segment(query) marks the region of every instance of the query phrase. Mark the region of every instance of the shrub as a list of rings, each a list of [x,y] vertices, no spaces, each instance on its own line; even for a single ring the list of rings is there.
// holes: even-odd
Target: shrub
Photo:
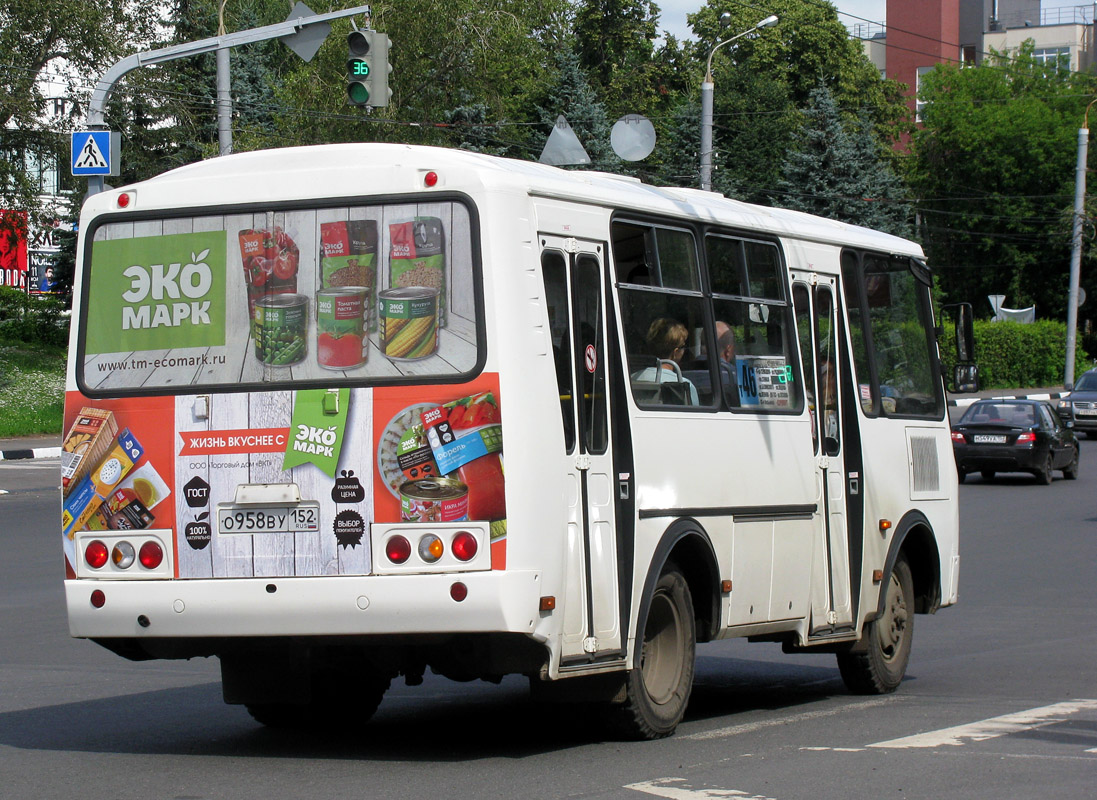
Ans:
[[[1066,346],[1066,323],[1048,320],[1027,323],[978,321],[974,322],[975,360],[979,367],[980,388],[1023,388],[1057,386],[1063,384]],[[951,325],[946,324],[940,343],[942,358],[950,373],[955,360],[955,333]],[[1082,347],[1080,336],[1076,341],[1075,375],[1079,375],[1092,365],[1090,357]]]
[[[24,343],[38,343],[62,347],[68,342],[69,328],[68,310],[66,302],[61,298],[50,296],[29,296],[20,290],[9,287],[0,287],[0,340]]]

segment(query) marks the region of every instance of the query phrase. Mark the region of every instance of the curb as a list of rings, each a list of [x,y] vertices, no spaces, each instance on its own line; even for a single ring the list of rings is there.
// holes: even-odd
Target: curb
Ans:
[[[61,446],[40,448],[4,450],[0,451],[0,461],[21,460],[43,458],[59,458],[61,453]]]

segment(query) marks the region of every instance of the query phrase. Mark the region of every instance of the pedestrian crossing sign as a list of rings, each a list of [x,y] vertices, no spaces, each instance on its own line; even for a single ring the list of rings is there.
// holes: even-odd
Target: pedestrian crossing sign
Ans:
[[[120,164],[120,134],[109,131],[80,131],[71,133],[71,175],[76,176],[97,176],[118,175]]]

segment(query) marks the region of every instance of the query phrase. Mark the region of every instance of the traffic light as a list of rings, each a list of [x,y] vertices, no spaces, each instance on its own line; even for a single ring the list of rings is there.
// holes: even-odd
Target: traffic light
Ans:
[[[387,35],[373,30],[353,30],[347,37],[348,46],[347,75],[347,91],[349,103],[360,106],[375,107],[387,106],[392,92],[388,87],[388,77],[391,70],[388,57],[390,41]]]

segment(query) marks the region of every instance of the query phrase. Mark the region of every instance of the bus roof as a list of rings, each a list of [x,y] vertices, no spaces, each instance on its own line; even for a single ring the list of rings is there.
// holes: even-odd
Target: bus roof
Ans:
[[[382,194],[389,195],[423,190],[422,175],[433,170],[441,177],[435,189],[519,191],[538,196],[688,219],[695,219],[808,240],[850,245],[924,259],[923,251],[917,243],[881,232],[796,211],[750,204],[698,189],[652,186],[630,177],[595,171],[567,170],[535,162],[515,160],[454,149],[382,143],[349,143],[252,151],[203,161],[177,168],[131,187],[139,201],[132,206],[133,211],[208,206],[211,200],[228,205],[261,201],[311,200],[359,194],[374,187],[383,186]],[[112,200],[117,191],[89,199],[89,213],[117,209]]]

